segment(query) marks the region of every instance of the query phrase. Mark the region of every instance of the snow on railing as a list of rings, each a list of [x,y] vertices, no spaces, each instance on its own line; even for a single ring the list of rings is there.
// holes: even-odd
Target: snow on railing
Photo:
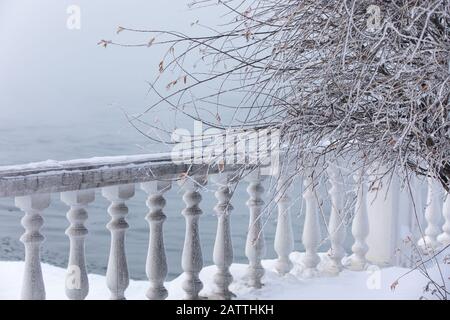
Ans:
[[[184,211],[186,229],[184,246],[182,250],[182,266],[185,276],[183,287],[186,299],[198,299],[203,285],[198,275],[204,266],[199,235],[199,219],[202,212],[200,207],[202,187],[208,183],[208,177],[217,186],[215,210],[217,214],[218,223],[213,255],[213,260],[218,269],[214,279],[216,290],[210,299],[230,299],[234,296],[228,287],[234,281],[229,269],[233,261],[233,248],[230,231],[231,197],[231,186],[243,177],[235,174],[242,166],[233,165],[181,164],[173,162],[169,154],[121,157],[110,157],[58,162],[52,161],[16,166],[0,167],[0,197],[15,197],[15,205],[26,213],[21,221],[25,231],[20,238],[25,247],[25,265],[21,295],[22,299],[45,299],[45,290],[40,261],[40,246],[45,237],[39,232],[44,223],[43,211],[50,206],[50,193],[60,193],[61,200],[70,207],[66,217],[71,224],[66,231],[70,244],[69,260],[65,282],[67,297],[71,299],[83,299],[87,296],[89,289],[84,250],[85,238],[88,232],[85,223],[87,219],[87,205],[95,200],[95,189],[101,189],[101,193],[111,203],[107,210],[111,218],[107,226],[111,234],[111,244],[106,276],[112,299],[124,299],[129,280],[127,262],[125,254],[125,234],[128,228],[126,218],[128,211],[126,202],[134,196],[136,183],[148,195],[146,203],[149,210],[146,219],[149,225],[149,240],[146,269],[149,285],[146,295],[148,299],[165,299],[168,294],[164,284],[168,269],[164,244],[163,224],[166,218],[164,211],[166,201],[164,195],[175,181],[183,191]],[[306,210],[302,241],[306,250],[302,262],[305,276],[317,276],[319,263],[326,264],[321,270],[336,275],[345,268],[364,270],[368,262],[366,254],[370,246],[366,241],[370,231],[368,212],[371,202],[366,200],[368,191],[364,172],[359,172],[355,177],[356,205],[354,209],[352,231],[355,241],[350,258],[345,258],[344,242],[345,234],[342,175],[338,166],[330,165],[328,169],[329,173],[331,211],[328,229],[331,246],[326,262],[317,252],[320,241],[319,217],[316,184],[312,178],[313,172],[304,172],[304,195]],[[248,202],[250,217],[245,252],[249,262],[248,273],[248,285],[257,289],[263,285],[264,268],[261,263],[265,250],[265,245],[261,215],[264,207],[263,194],[263,176],[260,168],[254,165],[248,168],[244,180],[248,182]],[[293,266],[289,258],[294,246],[294,236],[291,223],[289,191],[291,187],[282,176],[278,181],[278,195],[274,200],[278,206],[278,218],[274,245],[278,258],[276,269],[281,276],[290,272]],[[426,217],[428,225],[423,243],[434,245],[439,241],[446,241],[450,238],[449,219],[450,202],[447,198],[444,206],[446,223],[442,235],[438,236],[440,228],[437,221],[438,206],[428,204]],[[380,241],[386,241],[382,235],[377,235]]]

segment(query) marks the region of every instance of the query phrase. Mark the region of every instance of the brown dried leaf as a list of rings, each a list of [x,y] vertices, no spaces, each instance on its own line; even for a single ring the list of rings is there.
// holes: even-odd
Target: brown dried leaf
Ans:
[[[395,281],[395,282],[391,284],[390,288],[393,292],[395,290],[399,283],[398,284],[398,280]]]
[[[105,49],[107,46],[107,45],[112,43],[112,41],[108,40],[103,40],[103,39],[96,44],[99,45],[100,45],[104,47]]]
[[[184,179],[188,177],[188,173],[186,172],[182,172],[184,173],[180,173],[179,176],[181,179]]]
[[[251,31],[249,30],[247,30],[245,34],[245,37],[247,41],[249,41],[252,35]]]

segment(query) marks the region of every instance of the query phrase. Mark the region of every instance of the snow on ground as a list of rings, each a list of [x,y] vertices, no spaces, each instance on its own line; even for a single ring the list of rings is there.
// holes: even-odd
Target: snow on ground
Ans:
[[[423,294],[423,290],[428,281],[419,271],[413,271],[400,280],[394,291],[390,287],[398,278],[406,273],[408,269],[394,267],[379,269],[373,266],[367,271],[360,272],[345,270],[338,276],[332,276],[323,274],[319,277],[307,278],[302,277],[300,262],[302,254],[294,251],[290,256],[295,265],[290,274],[282,277],[277,274],[274,269],[274,260],[264,260],[263,265],[266,271],[263,281],[265,286],[261,289],[252,289],[247,286],[245,276],[247,265],[243,264],[233,264],[230,269],[235,280],[229,288],[236,294],[238,299],[394,299],[419,299]],[[24,266],[23,262],[5,262],[0,262],[0,299],[17,299],[20,294],[22,272]],[[65,283],[65,269],[43,263],[42,268],[46,287],[47,299],[65,299],[64,287]],[[104,275],[89,274],[90,291],[87,299],[109,299],[109,293]],[[147,281],[140,281],[130,280],[130,284],[126,292],[127,299],[145,299],[145,293],[148,286]],[[204,285],[201,295],[210,296],[214,289],[213,276],[216,270],[216,266],[208,266],[202,270],[200,277]],[[169,299],[182,299],[183,293],[181,286],[183,275],[165,284],[169,292]],[[448,286],[450,271],[448,266],[444,266],[445,277]],[[435,267],[430,272],[435,278],[440,279]]]

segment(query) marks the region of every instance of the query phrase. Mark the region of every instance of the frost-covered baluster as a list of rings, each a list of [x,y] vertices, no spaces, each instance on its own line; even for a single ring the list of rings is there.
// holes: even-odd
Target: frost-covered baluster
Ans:
[[[44,240],[44,236],[39,232],[44,222],[42,215],[43,210],[47,208],[50,204],[50,194],[34,194],[36,195],[24,196],[15,198],[15,205],[22,210],[25,214],[21,221],[21,223],[25,230],[20,239],[25,248],[25,261],[23,279],[21,294],[21,299],[26,300],[41,300],[45,299],[45,290],[40,261],[40,245]]]
[[[342,260],[345,255],[344,243],[346,234],[344,219],[344,197],[345,191],[343,187],[343,179],[340,171],[335,163],[329,163],[327,170],[331,187],[328,191],[331,197],[331,210],[328,229],[329,228],[331,247],[328,254],[331,260],[331,263],[328,271],[335,274],[339,273],[343,269]]]
[[[85,298],[89,291],[89,287],[86,267],[85,262],[85,238],[88,233],[88,231],[84,224],[88,218],[88,214],[86,209],[87,205],[95,199],[95,195],[94,190],[80,190],[76,191],[70,191],[61,193],[61,200],[71,207],[66,216],[71,225],[66,230],[66,234],[70,240],[70,249],[68,267],[65,284],[67,298],[74,300],[81,300]]]
[[[214,176],[213,181],[218,185],[218,189],[215,193],[215,196],[218,202],[214,209],[217,214],[218,222],[213,254],[213,260],[217,268],[217,272],[214,277],[216,288],[214,297],[221,299],[231,299],[234,295],[229,289],[229,285],[232,283],[233,279],[229,269],[233,261],[233,249],[230,228],[230,215],[233,208],[230,202],[231,198],[231,194],[229,184],[229,179],[228,174],[222,173]]]
[[[443,207],[443,214],[445,221],[445,222],[442,228],[443,232],[437,238],[440,243],[445,246],[450,244],[450,194],[447,194],[446,197]]]
[[[261,197],[264,191],[261,181],[263,180],[258,169],[250,173],[249,173],[246,179],[249,183],[247,191],[250,196],[249,200],[246,202],[250,210],[249,230],[248,231],[246,243],[245,253],[249,261],[249,266],[247,275],[250,286],[256,288],[262,288],[261,278],[264,276],[264,268],[262,267],[261,260],[265,253],[265,244],[262,224],[262,213],[264,202]]]
[[[432,177],[428,177],[428,191],[426,208],[425,213],[425,217],[427,224],[423,237],[419,241],[419,246],[425,251],[429,251],[435,249],[439,246],[439,242],[437,241],[437,237],[441,231],[440,225],[441,217],[441,210],[440,203],[441,205],[440,192],[442,187],[438,181]]]
[[[304,179],[305,190],[303,194],[305,201],[306,208],[304,225],[302,237],[302,241],[305,248],[305,253],[302,262],[304,266],[303,272],[305,277],[314,277],[317,273],[317,266],[320,262],[320,258],[317,252],[320,244],[320,229],[318,212],[317,207],[316,183],[314,179],[314,171],[311,170],[306,172]]]
[[[163,212],[163,209],[166,203],[163,194],[171,188],[171,182],[167,181],[154,181],[141,184],[141,189],[148,193],[148,198],[146,202],[149,211],[146,217],[150,229],[148,249],[146,265],[146,273],[149,280],[149,287],[146,293],[147,298],[153,300],[162,300],[166,298],[168,293],[164,285],[164,281],[167,275],[168,266],[167,265],[163,233],[163,226],[166,216]]]
[[[290,260],[289,256],[293,249],[294,245],[292,223],[291,225],[290,204],[290,198],[288,194],[290,190],[290,186],[291,182],[283,174],[278,177],[278,182],[276,198],[278,209],[278,214],[277,225],[274,243],[274,248],[278,256],[278,258],[275,264],[275,268],[279,274],[284,275],[290,272],[293,265]]]
[[[411,180],[411,187],[412,199],[410,199],[411,213],[411,231],[413,239],[416,242],[422,237],[421,232],[421,227],[423,224],[424,216],[423,212],[425,207],[423,197],[423,190],[424,180],[422,179],[419,180],[418,177],[413,177]]]
[[[124,293],[129,284],[129,276],[125,251],[125,233],[129,226],[125,218],[128,213],[128,208],[124,202],[134,196],[135,189],[133,184],[125,185],[106,187],[102,189],[102,195],[111,202],[108,212],[111,217],[110,222],[106,225],[111,234],[111,240],[108,264],[106,275],[107,285],[111,293],[110,299],[115,300],[124,300],[125,297]]]
[[[207,181],[206,177],[202,176],[198,177],[192,177],[186,176],[178,182],[184,191],[183,199],[187,207],[181,212],[185,216],[186,226],[185,239],[182,256],[182,268],[184,272],[185,279],[182,285],[182,287],[185,292],[185,299],[192,300],[199,299],[199,293],[204,286],[199,278],[199,274],[203,266],[203,260],[200,241],[198,224],[200,215],[203,213],[199,206],[202,199],[199,189],[205,185]]]
[[[356,197],[355,210],[352,225],[352,234],[354,238],[354,243],[352,246],[352,254],[349,259],[347,265],[349,269],[357,271],[365,270],[367,264],[366,255],[368,251],[368,246],[366,242],[369,232],[368,214],[367,205],[367,183],[364,169],[360,169],[354,176]]]

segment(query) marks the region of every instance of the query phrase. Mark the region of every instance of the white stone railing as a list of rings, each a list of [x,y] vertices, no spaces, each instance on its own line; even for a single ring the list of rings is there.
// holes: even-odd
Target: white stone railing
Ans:
[[[70,245],[66,282],[66,294],[69,299],[84,299],[89,291],[84,250],[88,204],[95,200],[95,189],[101,189],[102,196],[111,203],[107,210],[111,218],[107,226],[111,234],[111,243],[106,278],[112,299],[125,299],[129,279],[125,247],[125,234],[128,228],[126,219],[128,212],[126,202],[134,196],[135,188],[140,187],[148,195],[146,203],[149,210],[146,219],[149,225],[149,239],[146,268],[149,285],[146,293],[147,299],[165,299],[168,293],[164,283],[168,270],[164,245],[165,192],[177,184],[183,191],[184,211],[186,229],[184,246],[180,251],[185,279],[182,285],[186,299],[198,299],[203,285],[199,277],[203,262],[199,232],[199,221],[201,214],[201,190],[209,182],[217,187],[215,194],[217,201],[215,209],[218,221],[213,257],[217,270],[214,280],[216,289],[212,299],[229,299],[234,296],[229,287],[233,280],[229,268],[233,261],[233,248],[230,231],[230,216],[232,211],[230,187],[238,181],[236,166],[185,165],[174,164],[168,155],[161,155],[99,158],[61,162],[46,162],[20,166],[0,167],[0,197],[14,197],[16,206],[25,213],[21,221],[25,231],[21,237],[25,250],[25,265],[21,295],[21,299],[45,299],[45,289],[40,262],[40,246],[45,237],[39,232],[44,223],[43,213],[50,204],[50,194],[59,193],[61,200],[70,207],[67,216],[70,225],[66,231]],[[331,207],[328,228],[330,243],[329,259],[327,269],[328,273],[337,274],[344,268],[363,271],[368,264],[367,253],[373,247],[393,240],[387,227],[379,228],[370,226],[370,214],[372,202],[367,200],[367,186],[364,172],[359,172],[354,176],[356,201],[351,232],[355,241],[349,257],[345,258],[344,240],[346,229],[343,197],[345,193],[342,175],[337,165],[331,164],[328,168]],[[245,250],[248,261],[248,285],[257,289],[263,285],[264,268],[261,263],[266,247],[261,216],[265,207],[263,177],[257,167],[251,167],[245,177],[248,188],[249,225]],[[302,241],[305,248],[303,267],[305,277],[319,276],[318,266],[323,256],[317,253],[322,239],[320,229],[317,197],[324,196],[318,194],[313,170],[303,174],[305,208],[305,218]],[[278,257],[276,269],[281,276],[290,272],[293,266],[288,256],[294,249],[294,236],[290,213],[290,184],[282,177],[278,180],[278,192],[274,199],[278,208],[278,216],[274,247]],[[445,222],[442,235],[438,219],[441,212],[430,181],[430,195],[425,216],[427,225],[422,245],[436,246],[438,242],[448,243],[450,238],[449,218],[450,200],[445,200],[444,211]],[[376,254],[370,260],[377,262]]]

